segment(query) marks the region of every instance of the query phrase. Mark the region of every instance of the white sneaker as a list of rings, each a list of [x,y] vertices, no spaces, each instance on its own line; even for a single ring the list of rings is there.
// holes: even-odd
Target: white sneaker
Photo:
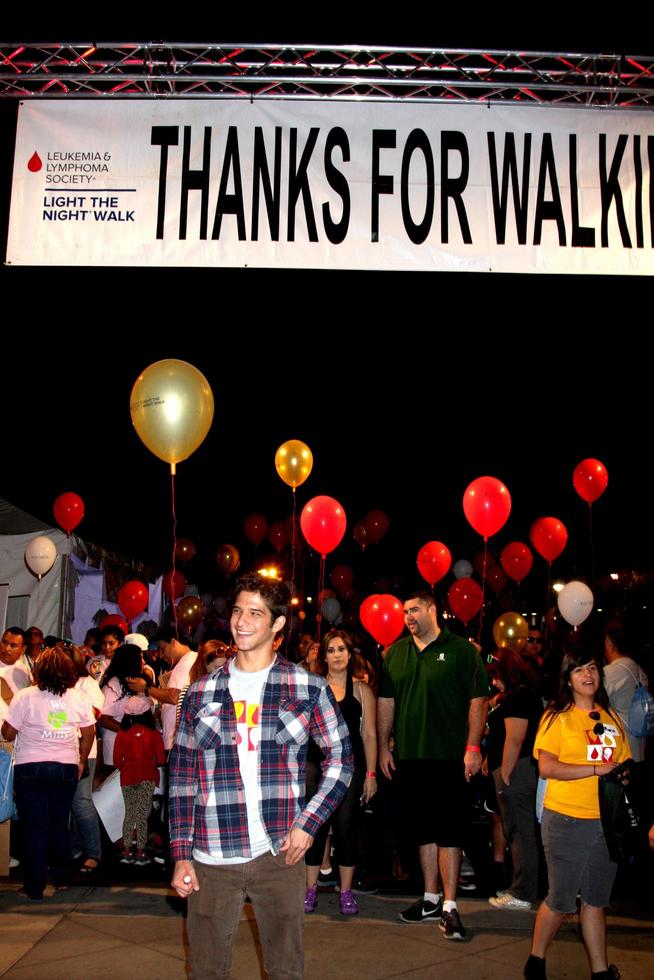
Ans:
[[[532,903],[518,898],[512,895],[508,891],[504,891],[495,896],[489,898],[489,903],[494,907],[500,909],[531,911],[534,907]]]

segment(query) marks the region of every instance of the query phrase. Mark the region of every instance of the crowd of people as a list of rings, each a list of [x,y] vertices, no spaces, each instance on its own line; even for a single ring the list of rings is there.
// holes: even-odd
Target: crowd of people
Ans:
[[[307,633],[284,638],[289,606],[283,586],[246,576],[237,584],[229,634],[205,638],[195,651],[189,636],[173,623],[151,639],[110,626],[90,630],[82,646],[43,635],[38,627],[6,629],[0,645],[0,716],[3,738],[14,743],[14,781],[18,820],[12,830],[12,853],[20,862],[23,880],[20,896],[41,902],[49,875],[55,890],[70,888],[73,873],[96,876],[102,864],[146,866],[154,857],[175,862],[173,884],[180,896],[188,897],[193,977],[224,975],[193,952],[193,931],[219,928],[204,898],[220,891],[222,903],[252,898],[268,963],[284,960],[288,976],[301,976],[301,963],[291,948],[298,915],[313,914],[326,887],[337,887],[341,915],[357,915],[361,896],[385,876],[401,882],[417,871],[422,879],[422,897],[399,914],[407,925],[436,921],[446,940],[464,941],[469,937],[457,909],[457,894],[476,875],[477,888],[497,910],[536,911],[531,952],[523,973],[534,980],[546,977],[545,954],[565,915],[578,909],[593,980],[615,980],[619,972],[607,962],[605,912],[618,865],[610,858],[600,813],[599,783],[626,761],[636,797],[647,780],[646,740],[629,731],[629,709],[634,691],[648,677],[630,653],[620,624],[606,627],[603,650],[584,648],[576,638],[564,647],[547,650],[542,630],[532,627],[523,650],[486,650],[446,629],[430,593],[414,592],[404,603],[406,634],[384,651],[374,650],[343,629],[333,628],[319,639]],[[125,809],[121,837],[110,842],[95,809],[93,793],[109,779],[118,780]],[[273,893],[280,909],[301,896],[285,949],[275,935],[278,926],[261,899]],[[641,792],[643,828],[647,826],[647,792]],[[227,976],[231,952],[221,968]]]

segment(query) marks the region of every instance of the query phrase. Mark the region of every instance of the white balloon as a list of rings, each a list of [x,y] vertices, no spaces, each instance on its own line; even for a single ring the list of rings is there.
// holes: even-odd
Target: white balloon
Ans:
[[[322,614],[329,623],[333,624],[341,612],[341,606],[339,601],[334,597],[328,597],[323,601]]]
[[[455,577],[458,579],[472,577],[474,569],[471,563],[465,559],[460,559],[455,562],[452,569]]]
[[[56,546],[51,539],[45,536],[39,536],[29,541],[25,549],[24,558],[29,568],[39,579],[51,569],[57,556]]]
[[[585,583],[574,580],[565,585],[558,594],[557,603],[562,616],[568,623],[574,627],[578,626],[586,620],[592,611],[594,600],[592,591]]]

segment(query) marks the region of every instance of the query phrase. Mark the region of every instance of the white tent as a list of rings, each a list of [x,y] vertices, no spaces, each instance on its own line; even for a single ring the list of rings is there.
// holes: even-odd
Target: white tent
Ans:
[[[117,579],[136,578],[149,585],[149,602],[147,610],[130,624],[135,631],[143,620],[151,620],[160,626],[162,619],[162,575],[151,581],[137,561],[113,554],[46,524],[0,498],[0,626],[3,632],[7,626],[37,626],[47,635],[65,636],[81,644],[88,629],[96,624],[97,615],[101,609],[108,614],[120,613],[119,606],[107,596],[107,573],[110,569],[113,588]],[[24,559],[26,545],[36,536],[50,537],[56,548],[57,557],[50,571],[39,580],[28,567]]]

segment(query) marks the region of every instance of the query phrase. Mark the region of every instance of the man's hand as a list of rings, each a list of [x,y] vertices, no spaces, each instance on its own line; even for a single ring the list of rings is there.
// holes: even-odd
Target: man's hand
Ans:
[[[389,748],[380,745],[378,752],[378,761],[379,767],[388,780],[392,780],[392,772],[396,772],[396,767],[394,761],[393,756]]]
[[[199,891],[199,886],[192,861],[177,861],[175,865],[174,872],[171,884],[181,898],[188,898],[191,893],[195,891]]]
[[[482,761],[481,752],[475,752],[467,751],[464,756],[464,772],[466,781],[469,782],[471,778],[481,770]]]
[[[146,692],[148,686],[146,681],[142,678],[137,677],[133,678],[126,678],[129,689],[136,694],[141,694]]]
[[[286,859],[285,863],[288,865],[295,865],[302,859],[313,842],[313,838],[311,835],[297,827],[292,827],[280,848],[280,852],[286,852]]]

